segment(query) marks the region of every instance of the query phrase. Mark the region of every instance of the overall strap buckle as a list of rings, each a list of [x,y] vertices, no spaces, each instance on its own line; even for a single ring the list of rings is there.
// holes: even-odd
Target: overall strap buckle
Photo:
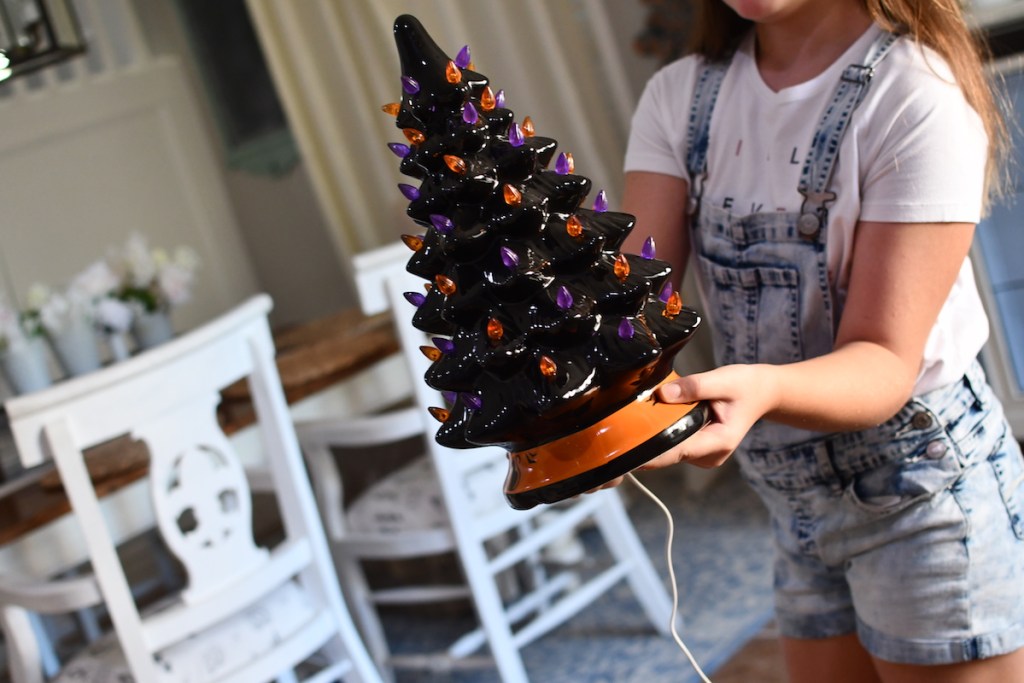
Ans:
[[[873,77],[874,73],[874,69],[872,65],[856,64],[851,64],[845,68],[840,80],[861,85],[867,85]]]

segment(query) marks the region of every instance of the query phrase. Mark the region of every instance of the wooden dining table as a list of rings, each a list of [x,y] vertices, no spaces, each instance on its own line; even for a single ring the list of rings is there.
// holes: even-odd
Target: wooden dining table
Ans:
[[[305,419],[368,412],[389,404],[408,390],[398,385],[405,367],[398,353],[399,347],[388,314],[366,316],[354,308],[309,322],[275,330],[276,361],[287,401],[294,415]],[[52,462],[30,468],[0,486],[0,573],[50,577],[71,568],[85,556],[77,525]],[[93,483],[109,509],[108,519],[113,537],[126,539],[152,525],[146,486],[149,460],[145,445],[126,436],[89,449],[84,455]],[[244,380],[223,390],[217,419],[247,465],[259,470],[260,454],[243,453],[255,430],[255,412]]]

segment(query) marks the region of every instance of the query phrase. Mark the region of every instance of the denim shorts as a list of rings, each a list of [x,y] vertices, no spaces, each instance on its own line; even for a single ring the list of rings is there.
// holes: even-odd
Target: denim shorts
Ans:
[[[736,454],[744,474],[771,511],[775,542],[775,599],[781,635],[794,638],[823,638],[856,632],[869,653],[886,661],[924,665],[955,663],[1008,653],[1024,645],[1024,468],[1020,447],[1009,431],[1001,408],[976,362],[961,381],[912,399],[897,415],[876,429],[833,435],[780,450],[749,450]]]

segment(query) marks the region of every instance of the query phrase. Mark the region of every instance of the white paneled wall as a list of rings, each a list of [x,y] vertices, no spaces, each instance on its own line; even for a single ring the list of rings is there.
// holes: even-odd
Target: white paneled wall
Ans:
[[[9,301],[23,305],[27,289],[37,281],[57,288],[134,232],[145,234],[152,246],[190,245],[198,251],[202,262],[194,298],[174,313],[176,328],[187,329],[233,306],[255,290],[255,281],[224,186],[222,174],[179,61],[172,58],[152,58],[127,0],[75,0],[89,45],[85,56],[0,85],[0,178],[0,283]]]

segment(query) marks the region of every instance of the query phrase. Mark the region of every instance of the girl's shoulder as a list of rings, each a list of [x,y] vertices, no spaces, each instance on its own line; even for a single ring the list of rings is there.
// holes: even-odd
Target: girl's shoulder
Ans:
[[[688,108],[699,64],[703,59],[694,55],[688,55],[660,67],[645,83],[639,105],[640,110],[654,110],[665,113],[683,111]]]
[[[650,79],[649,83],[664,87],[677,87],[686,83],[691,83],[698,71],[699,66],[704,63],[704,58],[698,55],[690,54],[677,59],[659,68]]]
[[[938,52],[903,35],[892,47],[889,53],[876,68],[871,88],[885,95],[887,99],[913,101],[938,105],[963,100],[962,92],[947,62]]]

